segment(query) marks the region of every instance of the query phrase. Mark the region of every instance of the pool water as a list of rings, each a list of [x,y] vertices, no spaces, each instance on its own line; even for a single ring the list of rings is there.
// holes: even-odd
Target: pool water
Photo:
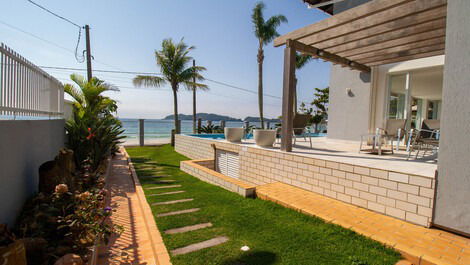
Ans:
[[[225,138],[224,134],[220,133],[216,134],[189,134],[187,135],[201,138],[212,139],[221,140],[225,139]],[[313,137],[322,137],[327,135],[323,133],[322,133],[311,133],[310,136]],[[253,135],[251,134],[247,134],[246,137],[246,139],[252,139],[253,137]]]

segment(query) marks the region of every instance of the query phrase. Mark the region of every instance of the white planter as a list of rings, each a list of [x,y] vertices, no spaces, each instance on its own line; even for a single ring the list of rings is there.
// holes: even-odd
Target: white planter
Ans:
[[[276,130],[269,130],[255,129],[254,131],[253,129],[253,134],[256,144],[257,145],[263,147],[273,147],[273,145],[276,139]]]
[[[225,139],[230,142],[239,143],[240,143],[244,135],[244,128],[233,128],[225,127],[224,130]]]

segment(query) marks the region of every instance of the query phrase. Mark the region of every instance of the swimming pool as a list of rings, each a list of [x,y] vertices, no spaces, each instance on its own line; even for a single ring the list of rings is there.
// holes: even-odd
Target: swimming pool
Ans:
[[[187,135],[201,138],[212,139],[221,140],[225,139],[225,138],[224,134],[220,133],[216,133],[218,134],[189,134]],[[322,137],[327,135],[324,133],[311,133],[310,135],[313,137]],[[252,134],[247,134],[246,137],[246,139],[251,139],[253,138]]]

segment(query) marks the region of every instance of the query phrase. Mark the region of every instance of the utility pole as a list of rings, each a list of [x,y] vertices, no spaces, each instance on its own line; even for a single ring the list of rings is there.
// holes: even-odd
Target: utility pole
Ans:
[[[193,78],[193,84],[194,82],[193,89],[193,133],[196,133],[196,84],[195,86],[196,81],[196,77],[194,75]],[[195,61],[193,58],[193,68],[195,68]]]
[[[87,69],[87,78],[89,82],[92,78],[92,70],[91,55],[90,38],[89,29],[89,25],[85,25],[86,41],[86,51]]]

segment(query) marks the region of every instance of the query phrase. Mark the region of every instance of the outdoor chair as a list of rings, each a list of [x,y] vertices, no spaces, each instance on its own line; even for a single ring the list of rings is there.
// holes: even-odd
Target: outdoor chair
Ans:
[[[412,151],[416,151],[415,159],[417,159],[420,152],[424,150],[423,157],[427,151],[432,151],[433,153],[437,153],[439,145],[440,127],[440,120],[423,120],[422,124],[421,129],[414,129],[410,130],[407,147],[408,154],[407,161],[411,156]]]
[[[390,151],[393,155],[394,151],[394,141],[396,141],[396,148],[398,152],[398,150],[400,141],[404,138],[405,134],[406,119],[388,119],[385,128],[376,128],[375,134],[369,134],[361,135],[361,140],[360,145],[359,152],[366,151],[375,153],[376,151],[380,156],[383,151]],[[364,139],[369,139],[372,138],[372,149],[362,149]],[[389,142],[391,147],[390,150],[382,150],[382,144]]]
[[[307,126],[312,117],[310,114],[299,114],[297,112],[294,116],[293,121],[293,127],[292,132],[294,144],[296,144],[296,139],[298,136],[303,137],[305,141],[307,141],[307,137],[309,138],[310,148],[312,148],[312,144],[311,133],[310,128]],[[277,143],[279,143],[281,134],[281,127],[277,127],[276,130],[277,139]]]

